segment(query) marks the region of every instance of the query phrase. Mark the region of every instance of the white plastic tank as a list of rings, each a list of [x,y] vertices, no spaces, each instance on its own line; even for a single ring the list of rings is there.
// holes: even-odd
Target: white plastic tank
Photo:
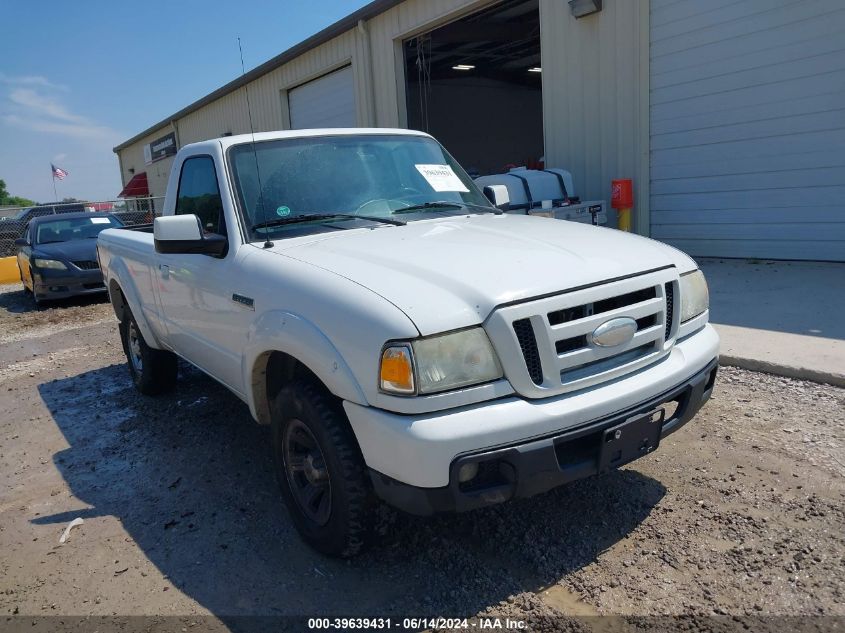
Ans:
[[[531,170],[524,168],[516,168],[504,174],[498,174],[479,177],[475,181],[480,188],[490,185],[503,185],[507,187],[510,199],[510,205],[512,210],[517,212],[526,210],[530,207],[540,207],[544,201],[552,201],[555,205],[559,205],[567,198],[573,196],[571,173],[561,169],[551,169],[547,171]],[[566,188],[565,195],[561,184],[561,178]]]

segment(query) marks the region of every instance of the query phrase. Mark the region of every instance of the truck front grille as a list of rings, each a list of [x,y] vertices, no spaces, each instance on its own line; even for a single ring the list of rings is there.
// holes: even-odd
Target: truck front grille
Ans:
[[[674,315],[674,284],[668,281],[665,285],[666,306],[665,333],[665,338],[669,340],[672,331]]]
[[[82,260],[80,261],[74,261],[73,264],[78,268],[82,270],[92,270],[99,269],[99,263],[95,260]]]
[[[534,383],[538,385],[542,384],[543,380],[543,372],[535,335],[529,319],[521,319],[513,322],[513,327],[516,334],[529,375]]]
[[[486,326],[503,364],[506,375],[519,393],[527,397],[545,397],[585,388],[619,377],[660,359],[671,350],[673,326],[675,285],[678,277],[673,267],[627,279],[607,283],[503,308],[492,314]],[[593,332],[603,323],[619,317],[629,317],[635,320],[637,328],[631,340],[613,347],[602,347],[592,341]]]

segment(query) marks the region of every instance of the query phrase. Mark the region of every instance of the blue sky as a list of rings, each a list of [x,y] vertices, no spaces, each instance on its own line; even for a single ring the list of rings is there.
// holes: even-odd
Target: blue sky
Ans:
[[[0,43],[0,179],[5,180],[10,193],[43,202],[53,200],[51,161],[71,174],[57,185],[59,198],[111,199],[121,188],[117,159],[111,148],[241,74],[236,37],[242,37],[247,71],[364,5],[366,0],[325,0],[306,2],[291,0],[261,0],[245,2],[195,0],[122,2],[87,0],[75,3],[43,2],[7,2],[3,12],[5,27]]]

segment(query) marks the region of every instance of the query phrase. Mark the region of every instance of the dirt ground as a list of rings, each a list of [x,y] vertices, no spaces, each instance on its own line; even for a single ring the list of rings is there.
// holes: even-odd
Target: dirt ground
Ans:
[[[128,379],[113,313],[104,299],[70,302],[37,311],[19,286],[0,289],[0,611],[5,616],[157,615],[217,622],[228,628],[239,616],[316,615],[349,616],[462,616],[482,614],[528,619],[537,629],[577,628],[559,615],[845,615],[845,390],[723,367],[713,398],[693,422],[663,442],[657,452],[616,472],[579,482],[538,497],[472,513],[424,519],[396,516],[377,548],[349,562],[323,558],[302,545],[288,519],[272,475],[267,429],[253,423],[245,405],[197,371],[182,366],[177,392],[154,400],[137,395]],[[58,541],[68,522],[83,517],[64,545]]]

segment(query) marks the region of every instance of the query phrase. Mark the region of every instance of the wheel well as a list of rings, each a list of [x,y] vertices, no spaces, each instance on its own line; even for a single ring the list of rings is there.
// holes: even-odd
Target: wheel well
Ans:
[[[256,415],[260,424],[270,424],[270,404],[284,385],[294,380],[303,379],[309,381],[331,395],[331,392],[318,376],[303,363],[289,354],[279,351],[269,351],[260,355],[253,366],[252,377],[252,385]]]
[[[126,299],[118,283],[114,280],[111,280],[109,287],[109,295],[111,303],[118,320],[123,322],[126,304]]]

